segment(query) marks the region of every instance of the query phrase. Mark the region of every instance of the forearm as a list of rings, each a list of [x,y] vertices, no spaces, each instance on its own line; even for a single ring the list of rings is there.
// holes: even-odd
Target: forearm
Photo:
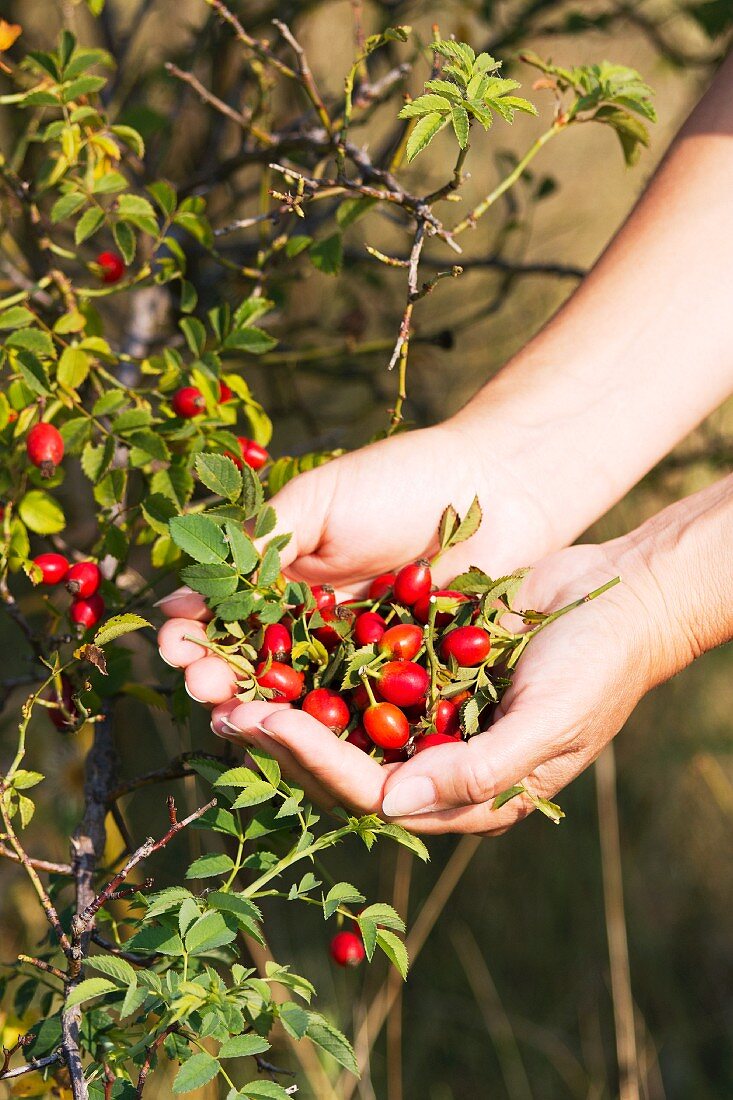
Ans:
[[[452,422],[475,438],[478,446],[509,451],[514,471],[530,486],[538,486],[548,513],[554,516],[557,545],[568,543],[609,507],[733,390],[733,312],[730,307],[733,267],[733,64],[730,58],[676,140],[646,194],[593,271],[563,310]]]
[[[639,602],[639,613],[644,616],[649,626],[647,644],[650,660],[649,687],[670,678],[703,653],[733,638],[733,474],[716,484],[667,508],[630,534],[607,545],[623,579],[627,579]]]

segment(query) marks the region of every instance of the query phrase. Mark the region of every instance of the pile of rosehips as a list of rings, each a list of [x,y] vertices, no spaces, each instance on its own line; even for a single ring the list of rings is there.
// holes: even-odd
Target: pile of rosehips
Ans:
[[[35,557],[32,562],[40,571],[40,584],[44,586],[55,586],[64,582],[72,598],[68,614],[72,623],[86,629],[95,625],[103,616],[105,609],[104,601],[98,590],[102,579],[102,575],[98,565],[91,561],[82,561],[71,565],[64,555],[56,552],[46,552]]]

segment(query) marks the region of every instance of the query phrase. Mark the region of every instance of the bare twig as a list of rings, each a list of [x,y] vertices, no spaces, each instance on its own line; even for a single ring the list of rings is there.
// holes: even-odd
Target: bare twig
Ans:
[[[66,984],[67,979],[67,975],[59,969],[44,960],[35,958],[21,953],[18,957],[18,962],[25,963],[52,975]]]
[[[70,864],[65,864],[29,857],[27,857],[30,865],[38,871],[65,876],[69,876],[73,873]],[[0,857],[6,858],[17,863],[23,863],[17,852],[8,848],[4,844],[0,844]]]
[[[59,1051],[57,1051],[38,1060],[33,1059],[29,1059],[27,1064],[14,1069],[10,1069],[0,1075],[0,1081],[8,1081],[15,1080],[25,1075],[48,1067],[59,1063],[63,1061],[63,1054]]]
[[[139,1074],[135,1095],[138,1098],[142,1097],[148,1078],[152,1064],[152,1061],[159,1048],[168,1036],[179,1030],[179,1025],[174,1023],[165,1028],[146,1049],[146,1055]]]

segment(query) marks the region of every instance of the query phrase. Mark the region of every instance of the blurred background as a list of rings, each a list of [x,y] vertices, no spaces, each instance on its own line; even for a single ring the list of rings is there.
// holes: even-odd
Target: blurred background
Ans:
[[[283,1043],[277,1060],[295,1068],[302,1098],[556,1100],[590,1098],[720,1100],[733,1095],[733,964],[730,929],[733,904],[733,662],[726,646],[645,699],[603,762],[562,794],[567,819],[558,830],[535,816],[499,841],[433,840],[427,868],[385,848],[367,861],[353,849],[333,854],[331,871],[394,903],[407,918],[414,964],[405,991],[386,979],[382,965],[336,974],[327,959],[327,932],[317,913],[278,910],[279,925],[270,923],[272,953],[316,981],[322,1009],[355,1038],[365,1074],[361,1083],[330,1079]],[[434,3],[242,0],[231,5],[251,32],[270,36],[275,15],[294,27],[325,95],[338,96],[353,48],[355,18],[366,30],[409,21],[428,42],[432,25],[508,60],[508,72],[531,84],[533,74],[512,59],[523,45],[566,65],[609,59],[638,68],[655,88],[659,122],[638,167],[627,170],[611,131],[581,126],[548,147],[512,196],[466,238],[465,274],[444,284],[416,310],[407,413],[413,424],[433,422],[462,404],[560,305],[618,228],[725,52],[733,2],[493,0]],[[405,273],[373,261],[363,244],[404,255],[409,239],[401,227],[378,216],[358,223],[347,237],[344,270],[337,280],[305,265],[274,278],[276,349],[245,373],[275,421],[274,455],[360,445],[384,427],[397,380],[385,370],[404,303]],[[64,24],[86,42],[106,45],[122,63],[112,88],[110,111],[145,132],[152,174],[206,193],[214,226],[253,213],[260,170],[244,167],[215,179],[219,165],[237,157],[238,133],[163,71],[164,60],[175,60],[228,102],[238,100],[238,46],[220,33],[203,0],[108,0],[98,21],[71,0],[0,0],[0,15],[23,25],[25,45],[49,45]],[[611,537],[731,468],[733,409],[722,409],[589,534],[592,539]],[[29,763],[51,774],[32,832],[32,848],[59,860],[79,813],[84,737],[66,741],[38,722]],[[190,734],[127,701],[120,749],[126,771],[151,769],[191,745],[216,751],[205,715],[195,713]],[[475,140],[463,206],[478,200],[548,124],[553,104],[538,91],[541,114]],[[0,933],[6,960],[44,932],[26,881],[8,864],[1,866]],[[444,182],[447,158],[440,140],[400,178],[422,193]],[[200,840],[193,830],[158,861],[156,885],[173,882]],[[137,835],[155,831],[164,819],[163,790],[158,820],[145,792],[127,801],[124,813]],[[357,136],[371,148],[389,140],[400,97],[376,111]],[[251,263],[261,241],[251,232],[227,236],[226,251],[236,265]],[[196,281],[213,302],[221,289],[199,255]],[[144,647],[135,655],[140,680],[161,675]],[[191,808],[199,797],[192,780],[169,786]],[[12,671],[14,636],[3,621],[0,642]],[[416,92],[427,74],[419,62],[405,85]],[[455,259],[433,243],[426,256],[445,265]],[[169,332],[164,314],[149,342],[163,344]],[[0,733],[3,755],[14,742],[8,718]],[[10,140],[12,119],[0,119],[0,141]],[[114,858],[123,842],[112,828],[109,855]],[[137,319],[121,314],[118,329],[129,333]],[[169,1086],[160,1083],[150,1096],[170,1096]],[[241,277],[233,288],[241,297],[249,285]],[[286,115],[294,106],[284,97],[277,107]]]

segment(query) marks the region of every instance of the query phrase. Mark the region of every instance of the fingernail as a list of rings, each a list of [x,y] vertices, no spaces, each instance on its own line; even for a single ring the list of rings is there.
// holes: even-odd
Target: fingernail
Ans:
[[[179,667],[175,665],[165,657],[161,649],[159,647],[158,652],[160,657],[162,661],[168,665],[169,667],[174,668]]]
[[[276,741],[281,740],[279,733],[274,732],[266,727],[261,723],[257,723],[255,727],[268,737]]]
[[[437,792],[432,781],[426,777],[417,777],[404,780],[388,791],[383,801],[382,811],[386,817],[403,817],[435,809],[437,805]]]
[[[187,586],[183,588],[176,588],[176,592],[168,592],[167,596],[161,596],[161,598],[156,600],[152,607],[160,607],[172,601],[172,599],[183,599],[183,597],[189,595],[193,590]]]
[[[205,700],[201,699],[193,694],[188,685],[184,680],[185,690],[191,699],[197,702],[202,704],[206,702]]]

